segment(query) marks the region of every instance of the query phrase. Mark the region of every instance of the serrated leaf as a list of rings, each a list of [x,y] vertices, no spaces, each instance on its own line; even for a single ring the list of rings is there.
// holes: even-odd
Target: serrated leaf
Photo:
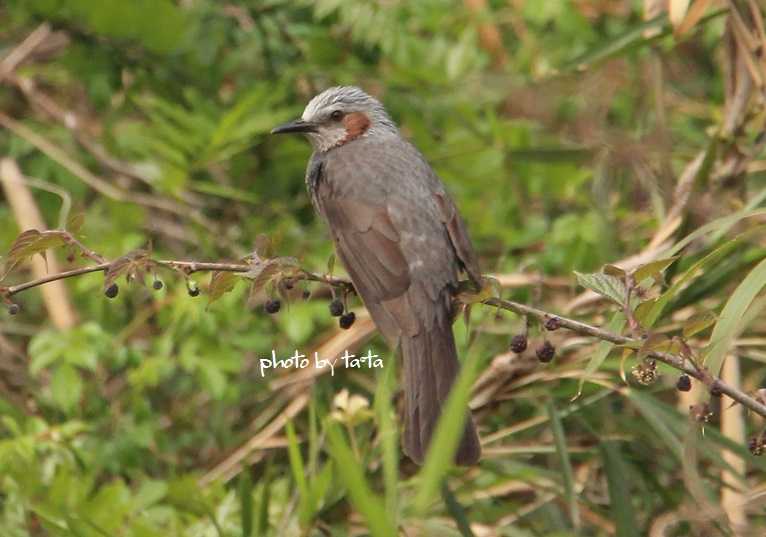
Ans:
[[[683,324],[683,335],[685,338],[689,338],[711,326],[716,322],[717,317],[713,312],[707,311],[693,316]]]
[[[236,273],[217,271],[212,273],[211,280],[208,292],[208,307],[217,300],[224,294],[233,290],[238,280]]]
[[[140,249],[131,252],[113,261],[110,265],[105,274],[104,289],[109,287],[123,274],[128,282],[135,280],[142,282],[151,262],[148,250]]]
[[[626,289],[623,281],[616,277],[601,273],[596,273],[584,274],[575,271],[578,282],[581,286],[591,290],[602,296],[610,299],[619,305],[623,306],[626,294]]]
[[[251,265],[252,268],[246,272],[237,274],[241,277],[252,280],[253,284],[253,294],[259,290],[279,271],[279,265],[269,258]]]
[[[661,280],[661,274],[675,261],[680,257],[678,256],[674,256],[672,257],[656,260],[641,266],[636,269],[633,274],[635,281],[639,283],[650,277],[657,281]]]
[[[58,231],[45,231],[41,232],[35,229],[31,229],[25,231],[18,236],[12,245],[6,257],[5,267],[4,271],[8,274],[15,266],[36,254],[41,255],[46,261],[46,249],[66,245],[63,234]]]

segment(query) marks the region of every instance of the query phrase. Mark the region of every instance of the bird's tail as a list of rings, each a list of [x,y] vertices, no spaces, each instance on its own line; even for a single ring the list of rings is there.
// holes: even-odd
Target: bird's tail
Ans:
[[[411,459],[418,464],[422,464],[443,405],[459,371],[459,363],[450,321],[441,319],[434,322],[431,330],[423,332],[413,337],[402,336],[401,342],[405,396],[405,413],[404,450]],[[455,463],[462,465],[472,465],[478,462],[481,452],[479,439],[468,409],[462,438],[455,455]]]

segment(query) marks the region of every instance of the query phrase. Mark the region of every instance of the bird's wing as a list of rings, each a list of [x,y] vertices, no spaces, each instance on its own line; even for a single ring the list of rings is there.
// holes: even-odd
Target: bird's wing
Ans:
[[[456,208],[451,198],[444,192],[437,192],[435,195],[437,202],[443,216],[443,220],[449,236],[452,245],[459,260],[463,268],[473,282],[480,286],[481,278],[481,273],[476,255],[466,229],[464,222]]]
[[[356,288],[382,332],[392,342],[396,341],[401,333],[417,333],[422,325],[415,312],[410,306],[407,295],[412,286],[408,264],[401,247],[401,238],[391,222],[386,208],[351,199],[336,199],[323,199],[321,205],[330,227],[339,257],[352,279]]]

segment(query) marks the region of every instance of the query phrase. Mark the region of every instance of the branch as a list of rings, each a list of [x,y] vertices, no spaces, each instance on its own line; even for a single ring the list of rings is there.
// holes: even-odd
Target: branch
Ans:
[[[588,336],[619,345],[641,345],[644,341],[613,333],[570,318],[558,316],[542,310],[513,301],[496,298],[491,298],[483,301],[483,304],[493,306],[520,314],[536,318],[543,323],[547,320],[554,317],[558,319],[559,326],[584,336]],[[688,360],[674,354],[652,351],[646,355],[662,362],[699,380],[707,385],[710,389],[715,388],[732,399],[761,416],[766,417],[766,405],[722,380],[713,376],[704,369],[699,368]]]
[[[607,331],[589,324],[516,302],[499,298],[489,298],[482,301],[482,304],[510,311],[521,315],[535,318],[543,324],[555,317],[557,326],[584,336],[588,336],[617,345],[641,346],[643,341]],[[717,390],[761,416],[766,418],[766,406],[762,402],[711,374],[684,357],[669,353],[650,351],[647,355],[701,381],[711,390]],[[148,259],[151,264],[187,274],[206,271],[242,273],[252,271],[253,265],[243,263],[227,263]],[[7,287],[0,286],[0,296],[7,301],[15,294],[50,282],[79,276],[90,273],[108,271],[114,262],[102,262],[95,265],[49,275],[38,279]],[[288,277],[293,281],[311,281],[320,283],[350,292],[354,291],[353,285],[348,279],[339,278],[300,269]],[[104,259],[78,242],[74,245],[81,249],[86,257],[93,259]]]
[[[150,260],[155,265],[180,271],[188,275],[198,272],[226,272],[243,273],[252,270],[252,265],[240,263],[202,262],[194,261],[165,260]],[[113,262],[103,262],[96,265],[78,268],[50,275],[12,286],[0,286],[0,296],[8,298],[23,291],[55,281],[71,278],[95,272],[105,272],[112,266]],[[348,280],[334,277],[300,269],[300,273],[290,278],[295,281],[311,281],[321,283],[353,292],[353,284]]]

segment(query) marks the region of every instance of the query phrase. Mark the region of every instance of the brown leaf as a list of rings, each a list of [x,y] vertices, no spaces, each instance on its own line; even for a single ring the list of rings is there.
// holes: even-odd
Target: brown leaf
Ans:
[[[130,282],[136,280],[143,282],[144,277],[151,263],[149,256],[149,251],[141,249],[131,252],[113,261],[110,265],[105,274],[104,289],[109,288],[120,276],[125,275],[127,281]]]
[[[59,231],[45,231],[41,232],[34,229],[30,229],[20,234],[12,245],[6,259],[4,272],[8,273],[20,263],[37,254],[41,255],[47,262],[46,253],[47,249],[65,245],[64,235]]]
[[[215,301],[219,299],[222,295],[233,290],[238,280],[235,273],[217,271],[212,273],[208,294],[208,307]]]

